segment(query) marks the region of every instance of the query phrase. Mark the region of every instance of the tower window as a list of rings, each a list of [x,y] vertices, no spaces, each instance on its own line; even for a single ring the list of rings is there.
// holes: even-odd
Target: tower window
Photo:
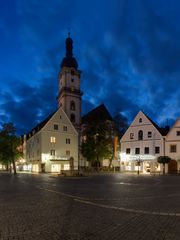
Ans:
[[[71,114],[70,118],[71,122],[73,122],[74,124],[75,120],[75,115],[73,114]]]
[[[75,102],[73,101],[71,101],[70,106],[70,110],[75,111]]]
[[[75,74],[73,69],[72,71],[71,69],[71,75],[74,75]]]
[[[142,123],[142,118],[140,118],[139,121],[139,123]]]
[[[138,140],[143,140],[143,131],[141,129],[138,133]]]
[[[74,82],[74,78],[73,79],[72,77],[71,82]]]

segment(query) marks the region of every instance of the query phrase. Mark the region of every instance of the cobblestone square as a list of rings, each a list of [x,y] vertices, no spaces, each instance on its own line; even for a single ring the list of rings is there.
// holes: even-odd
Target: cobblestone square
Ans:
[[[92,175],[81,177],[58,177],[46,174],[42,175],[20,174],[13,176],[3,173],[0,176],[0,240],[43,239],[61,239],[76,240],[80,239],[97,240],[105,239],[159,240],[163,239],[172,240],[180,240],[180,176],[176,175],[170,175],[160,176],[120,174],[121,173],[111,174]]]

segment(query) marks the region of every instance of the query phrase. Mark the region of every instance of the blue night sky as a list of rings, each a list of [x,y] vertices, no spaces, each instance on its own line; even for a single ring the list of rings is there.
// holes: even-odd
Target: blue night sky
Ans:
[[[82,71],[81,87],[83,92],[83,114],[102,103],[106,105],[112,115],[119,111],[125,115],[130,123],[139,110],[143,111],[158,124],[163,125],[168,121],[173,122],[180,114],[180,4],[179,0],[88,0],[0,0],[0,51],[1,55],[0,68],[0,123],[13,121],[20,135],[32,129],[38,122],[43,120],[57,108],[56,98],[58,91],[58,85],[57,76],[60,69],[60,63],[65,54],[65,41],[69,28],[74,42],[74,54]]]

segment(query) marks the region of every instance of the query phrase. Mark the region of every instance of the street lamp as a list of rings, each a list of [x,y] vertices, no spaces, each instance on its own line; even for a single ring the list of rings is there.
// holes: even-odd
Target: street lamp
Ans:
[[[140,155],[138,161],[137,159],[138,170],[137,174],[139,175],[139,169],[141,161],[140,160]]]

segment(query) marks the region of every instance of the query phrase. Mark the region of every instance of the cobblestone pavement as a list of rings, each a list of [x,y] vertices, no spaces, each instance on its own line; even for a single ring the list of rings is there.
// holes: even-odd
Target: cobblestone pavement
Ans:
[[[27,239],[39,240],[43,239],[52,240],[57,239],[78,240],[82,239],[93,240],[109,240],[120,239],[124,240],[128,239],[137,240],[180,240],[180,176],[163,176],[112,174],[95,175],[84,177],[55,177],[46,174],[44,175],[19,174],[15,177],[8,174],[0,174],[0,240],[18,240]]]

